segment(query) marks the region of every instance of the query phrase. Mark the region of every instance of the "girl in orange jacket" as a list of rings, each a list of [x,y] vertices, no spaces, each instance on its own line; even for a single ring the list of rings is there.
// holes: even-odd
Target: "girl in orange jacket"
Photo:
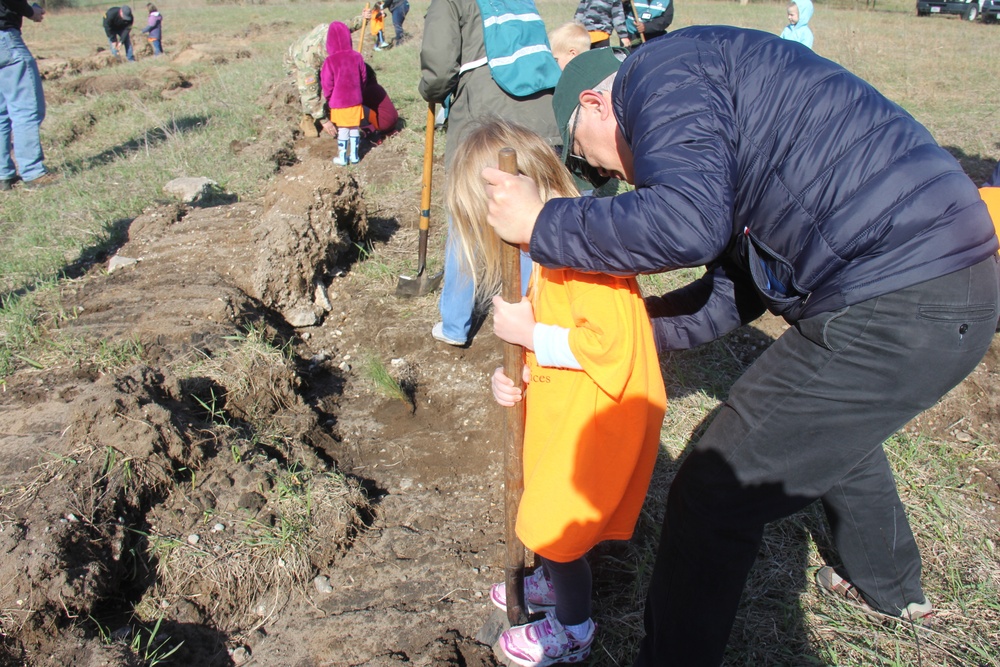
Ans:
[[[595,630],[591,617],[591,572],[585,556],[599,541],[630,539],[643,503],[657,454],[666,397],[652,332],[636,279],[535,266],[526,298],[514,305],[494,297],[494,332],[503,340],[525,347],[524,491],[516,520],[517,537],[540,557],[541,567],[525,579],[525,598],[530,610],[546,610],[543,620],[511,628],[501,635],[500,646],[508,658],[523,666],[583,661],[589,654]],[[543,199],[578,196],[572,177],[543,138],[513,124],[496,119],[471,131],[457,151],[446,196],[467,272],[473,276],[480,297],[497,294],[503,243],[486,223],[487,198],[481,172],[487,166],[496,167],[499,148],[515,147],[520,171],[538,182]],[[495,400],[509,407],[523,396],[501,369],[496,369],[491,382]],[[505,609],[505,584],[495,584],[491,591],[492,602]]]

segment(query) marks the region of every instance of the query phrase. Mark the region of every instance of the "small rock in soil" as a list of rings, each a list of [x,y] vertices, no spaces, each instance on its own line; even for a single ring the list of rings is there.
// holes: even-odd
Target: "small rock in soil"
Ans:
[[[322,594],[328,594],[333,592],[333,587],[330,585],[328,576],[320,575],[314,579],[314,584],[317,591]]]
[[[246,662],[251,658],[249,650],[245,647],[241,646],[235,648],[230,651],[230,656],[234,664],[238,666],[248,663]]]

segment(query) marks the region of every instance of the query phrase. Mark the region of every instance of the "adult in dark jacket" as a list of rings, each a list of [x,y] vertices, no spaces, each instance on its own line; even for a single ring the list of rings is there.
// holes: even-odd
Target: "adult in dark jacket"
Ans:
[[[421,57],[421,77],[418,91],[428,102],[441,103],[451,95],[445,154],[446,171],[450,169],[457,146],[479,119],[495,116],[517,123],[541,135],[554,146],[562,144],[552,109],[552,93],[551,88],[526,97],[514,97],[503,90],[494,80],[487,62],[482,17],[477,0],[432,0],[425,17]],[[467,345],[475,306],[473,282],[460,271],[460,260],[455,246],[449,241],[446,246],[444,282],[438,307],[443,319],[432,328],[432,335],[439,341],[458,346]],[[498,9],[505,6],[502,1],[494,4]],[[530,270],[530,262],[525,261],[523,268]]]
[[[119,46],[125,50],[125,55],[128,61],[134,61],[133,47],[130,38],[130,34],[133,23],[132,10],[128,5],[117,7],[111,7],[104,16],[103,24],[112,54],[118,56]]]
[[[687,348],[718,338],[770,309],[791,325],[735,383],[719,412],[683,463],[670,489],[661,541],[646,603],[646,632],[636,665],[695,667],[720,664],[742,590],[766,524],[821,499],[843,566],[821,569],[817,583],[859,591],[867,604],[888,615],[919,620],[933,610],[920,585],[920,558],[881,442],[963,379],[978,363],[991,342],[997,317],[997,238],[976,187],[922,125],[864,81],[799,45],[758,31],[710,26],[678,30],[639,49],[619,67],[608,50],[582,53],[565,68],[554,98],[557,121],[568,135],[566,146],[602,176],[617,176],[634,184],[636,190],[610,198],[556,199],[542,205],[531,180],[490,169],[483,172],[491,198],[490,222],[508,242],[530,242],[531,258],[545,266],[625,275],[707,265],[705,276],[680,290],[646,300],[662,350]],[[613,88],[597,84],[610,72]],[[569,166],[583,168],[576,156]]]
[[[0,0],[0,190],[10,190],[17,178],[18,170],[26,188],[43,187],[55,181],[57,176],[46,171],[39,130],[46,111],[43,90],[36,62],[23,40],[21,33],[23,17],[41,23],[46,12],[37,4],[30,5],[24,0]],[[17,165],[11,158],[11,146]]]

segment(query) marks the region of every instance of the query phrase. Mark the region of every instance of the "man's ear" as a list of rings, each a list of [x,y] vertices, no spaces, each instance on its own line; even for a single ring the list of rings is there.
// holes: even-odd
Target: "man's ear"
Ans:
[[[581,107],[585,110],[595,110],[600,114],[601,120],[605,120],[612,112],[611,104],[605,94],[592,90],[585,90],[580,93],[579,100]]]

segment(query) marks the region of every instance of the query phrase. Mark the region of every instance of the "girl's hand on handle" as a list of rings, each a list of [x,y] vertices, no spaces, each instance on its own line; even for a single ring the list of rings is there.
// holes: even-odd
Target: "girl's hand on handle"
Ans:
[[[512,407],[523,398],[521,389],[515,387],[513,382],[510,378],[506,376],[502,367],[498,367],[494,372],[491,378],[491,387],[494,397],[498,404],[504,407]],[[523,380],[526,386],[530,379],[530,370],[527,366],[523,366]]]
[[[507,303],[500,295],[493,296],[493,304],[494,334],[506,342],[519,345],[529,350],[533,350],[533,334],[535,323],[531,302],[523,296],[518,303]]]

